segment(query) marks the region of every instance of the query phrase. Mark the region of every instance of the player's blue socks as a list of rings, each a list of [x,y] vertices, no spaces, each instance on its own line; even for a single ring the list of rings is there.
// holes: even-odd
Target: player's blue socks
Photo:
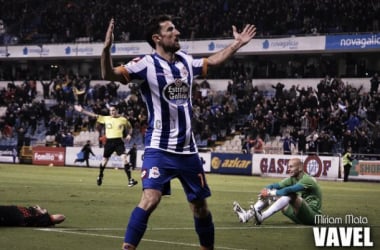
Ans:
[[[208,247],[213,247],[214,245],[214,224],[213,224],[211,212],[210,212],[207,217],[202,219],[194,217],[195,229],[198,235],[201,246]]]
[[[124,238],[124,242],[131,244],[137,247],[145,232],[146,231],[148,219],[150,215],[151,214],[139,207],[136,207],[131,214]]]

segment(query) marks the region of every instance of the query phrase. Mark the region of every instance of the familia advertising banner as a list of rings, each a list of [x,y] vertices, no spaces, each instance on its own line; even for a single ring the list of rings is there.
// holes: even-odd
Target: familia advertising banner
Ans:
[[[65,164],[65,148],[63,147],[48,147],[38,146],[33,148],[32,163],[36,165],[49,165],[64,166]]]

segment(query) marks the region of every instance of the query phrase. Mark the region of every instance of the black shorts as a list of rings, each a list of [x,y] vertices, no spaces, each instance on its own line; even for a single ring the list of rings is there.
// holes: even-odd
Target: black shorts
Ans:
[[[124,141],[120,138],[114,138],[108,139],[107,137],[106,143],[104,147],[104,150],[103,157],[108,158],[115,152],[120,156],[121,154],[125,154],[125,146]]]

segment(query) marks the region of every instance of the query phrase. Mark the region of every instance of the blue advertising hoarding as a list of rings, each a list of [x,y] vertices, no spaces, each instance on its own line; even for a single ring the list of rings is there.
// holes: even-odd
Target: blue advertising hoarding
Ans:
[[[380,49],[380,34],[362,34],[358,35],[327,35],[326,38],[326,50],[357,50],[376,49]]]

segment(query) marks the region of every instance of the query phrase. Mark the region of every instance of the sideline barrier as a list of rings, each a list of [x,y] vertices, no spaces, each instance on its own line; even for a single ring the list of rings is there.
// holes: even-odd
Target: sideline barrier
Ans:
[[[334,180],[338,179],[339,175],[340,163],[340,156],[328,156],[306,155],[287,155],[277,154],[273,155],[261,154],[254,154],[253,157],[253,162],[255,163],[253,169],[253,174],[262,176],[279,177],[285,177],[289,175],[289,170],[287,166],[290,159],[296,157],[300,158],[303,162],[304,166],[304,171],[310,175],[319,179],[325,179]]]
[[[267,154],[249,154],[229,153],[199,152],[205,172],[210,173],[226,174],[247,175],[252,175],[266,177],[276,177],[283,178],[289,176],[289,171],[287,166],[288,162],[291,158],[298,157],[303,161],[305,172],[314,177],[324,180],[334,180],[341,179],[343,166],[340,156],[297,155]],[[58,147],[51,147],[38,146],[34,147],[23,147],[22,154],[31,158],[29,163],[39,165],[70,166],[84,167],[86,163],[75,163],[76,156],[80,151],[82,147],[68,147],[64,148]],[[353,180],[380,181],[380,161],[376,160],[371,161],[367,160],[354,160],[350,173],[349,178]],[[104,149],[97,147],[92,147],[95,156],[90,155],[89,162],[91,167],[98,168],[102,158]],[[109,160],[106,168],[123,168],[122,158],[114,154]],[[0,157],[0,161],[9,163],[11,158],[10,151],[8,148],[3,148],[4,159]],[[141,168],[143,160],[143,150],[137,150],[137,157],[136,168]]]
[[[367,180],[376,181],[380,181],[380,161],[377,161],[359,160],[360,161],[354,160],[349,175],[349,180],[363,180],[363,179]],[[343,170],[343,165],[342,168]]]

